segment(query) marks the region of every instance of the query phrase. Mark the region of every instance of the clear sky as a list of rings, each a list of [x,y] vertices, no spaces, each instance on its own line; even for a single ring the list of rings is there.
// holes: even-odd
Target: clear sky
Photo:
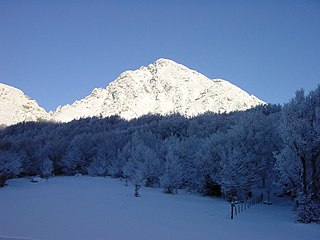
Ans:
[[[162,57],[174,60],[211,78],[223,78],[265,101],[271,103],[285,103],[292,97],[297,89],[303,88],[307,91],[314,89],[320,82],[320,0],[254,0],[250,1],[178,0],[127,0],[110,1],[86,0],[0,0],[0,82],[17,87],[34,99],[47,110],[53,110],[59,105],[71,103],[88,95],[96,87],[105,87],[122,72],[129,69],[134,70],[143,65],[147,65]]]

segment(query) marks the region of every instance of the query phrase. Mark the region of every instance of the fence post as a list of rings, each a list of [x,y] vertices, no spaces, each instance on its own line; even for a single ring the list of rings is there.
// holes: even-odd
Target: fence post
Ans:
[[[231,219],[233,219],[235,215],[236,216],[242,212],[247,210],[251,207],[255,205],[263,202],[263,192],[262,194],[250,199],[251,200],[246,201],[242,203],[236,204],[237,203],[233,200],[231,200]]]
[[[235,204],[232,200],[231,203],[231,219],[235,218],[234,217],[234,208]]]

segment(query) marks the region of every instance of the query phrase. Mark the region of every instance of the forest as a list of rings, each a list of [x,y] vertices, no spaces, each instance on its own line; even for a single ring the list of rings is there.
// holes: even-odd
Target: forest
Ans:
[[[306,94],[303,90],[297,91],[295,96],[285,105],[265,105],[241,112],[215,114],[209,112],[189,119],[177,114],[165,116],[148,115],[128,121],[115,116],[104,118],[100,117],[80,119],[67,123],[37,122],[25,122],[0,129],[0,187],[4,187],[7,180],[14,177],[39,176],[47,179],[54,175],[74,175],[109,176],[131,182],[134,186],[133,192],[138,198],[140,186],[163,188],[164,193],[176,194],[179,188],[208,196],[223,197],[229,200],[235,197],[239,200],[244,200],[256,194],[269,193],[291,197],[296,204],[298,221],[306,223],[313,222],[320,222],[320,86]]]

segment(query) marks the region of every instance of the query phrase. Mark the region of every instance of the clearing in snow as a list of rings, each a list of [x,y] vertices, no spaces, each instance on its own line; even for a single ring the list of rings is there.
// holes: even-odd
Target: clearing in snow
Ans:
[[[148,239],[185,239],[274,239],[307,240],[320,239],[320,224],[301,224],[295,223],[294,214],[289,202],[279,202],[275,200],[273,206],[260,204],[253,207],[237,216],[234,220],[230,220],[230,204],[221,199],[216,199],[185,193],[181,191],[176,195],[163,194],[162,189],[142,188],[140,199],[133,196],[133,186],[127,186],[118,179],[82,176],[78,177],[58,177],[50,178],[48,182],[44,180],[34,184],[25,178],[8,180],[8,185],[0,190],[0,240],[17,239],[52,240],[88,239],[93,240]]]

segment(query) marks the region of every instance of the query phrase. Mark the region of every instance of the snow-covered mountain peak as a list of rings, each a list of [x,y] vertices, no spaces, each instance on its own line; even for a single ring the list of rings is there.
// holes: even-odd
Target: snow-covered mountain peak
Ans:
[[[137,70],[124,72],[106,88],[108,93],[102,107],[102,116],[119,115],[126,119],[130,119],[138,117],[142,115],[155,113],[165,115],[172,113],[179,113],[186,116],[195,116],[206,111],[219,112],[229,112],[237,110],[243,110],[265,103],[255,97],[248,94],[239,88],[224,80],[212,80],[201,74],[171,60],[161,58],[152,64],[145,67],[141,67]]]
[[[85,98],[64,106],[60,106],[53,112],[47,113],[33,100],[28,99],[20,90],[2,84],[0,85],[1,97],[0,124],[10,124],[25,120],[50,119],[60,122],[67,122],[72,120],[86,117],[118,115],[125,119],[130,119],[139,117],[146,114],[158,114],[165,115],[173,113],[179,113],[188,117],[194,116],[206,112],[227,112],[245,110],[265,103],[254,96],[249,94],[227,81],[220,79],[211,79],[198,72],[180,64],[168,59],[162,58],[147,66],[143,66],[136,70],[128,70],[119,75],[117,79],[112,82],[105,88],[96,88]]]
[[[37,102],[26,95],[20,90],[14,87],[4,84],[0,83],[0,124],[7,125],[11,125],[19,122],[28,121],[33,121],[48,120],[49,116],[45,110],[39,106]]]
[[[149,65],[148,66],[147,68],[151,71],[164,71],[173,73],[187,71],[191,71],[195,72],[195,71],[190,69],[183,65],[175,62],[172,60],[167,59],[163,58],[160,58],[153,63]]]
[[[168,66],[172,67],[181,68],[187,68],[181,64],[179,64],[172,60],[163,58],[161,58],[157,60],[152,64],[149,65],[153,65],[157,67],[168,67]]]

